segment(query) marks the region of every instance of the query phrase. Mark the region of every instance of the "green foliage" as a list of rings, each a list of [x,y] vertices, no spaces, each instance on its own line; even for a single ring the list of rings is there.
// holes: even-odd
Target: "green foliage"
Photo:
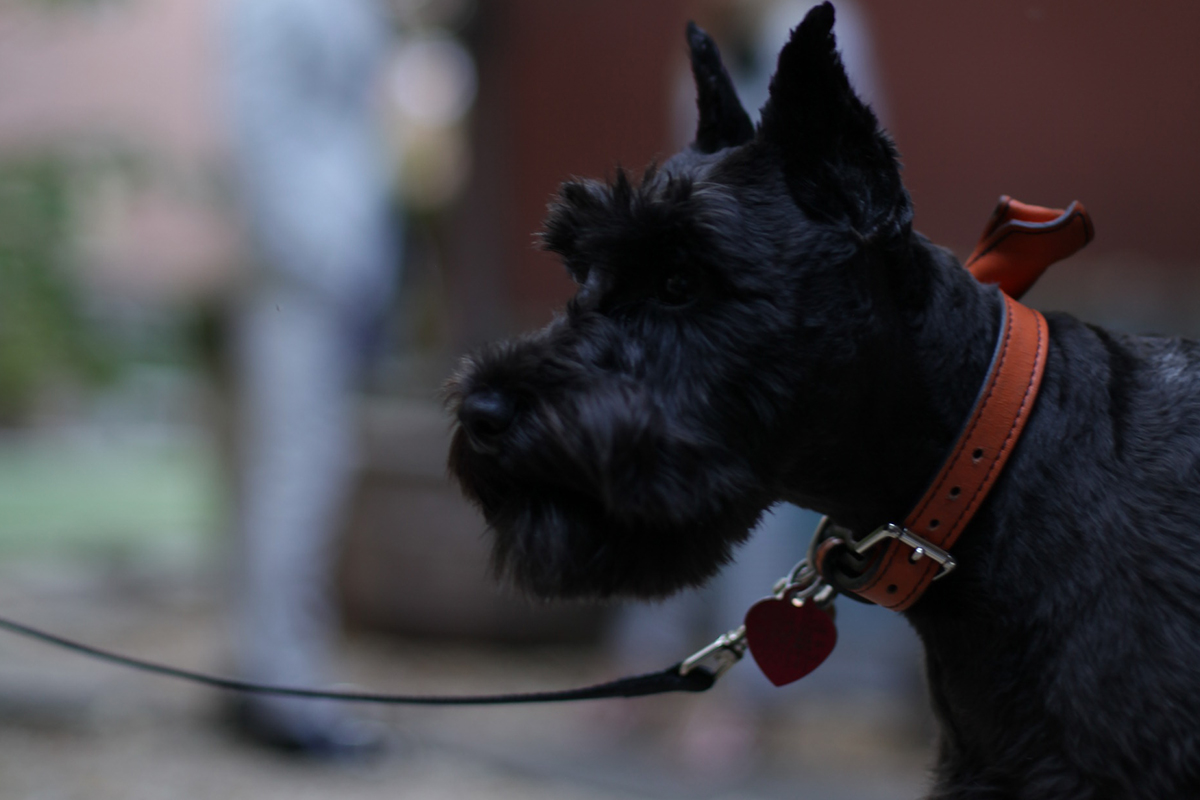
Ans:
[[[102,343],[85,319],[70,258],[72,225],[70,195],[71,166],[53,156],[0,163],[0,425],[17,422],[26,417],[46,381],[55,378],[95,381],[108,377],[114,367]]]

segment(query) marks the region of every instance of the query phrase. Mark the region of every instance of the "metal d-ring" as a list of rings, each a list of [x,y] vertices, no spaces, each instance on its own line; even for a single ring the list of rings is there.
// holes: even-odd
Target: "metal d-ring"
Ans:
[[[814,573],[814,577],[811,582],[799,588],[794,588],[794,584],[784,588],[785,589],[776,595],[781,599],[785,599],[798,607],[803,605],[810,600],[820,607],[827,607],[837,594],[836,588]]]
[[[821,605],[828,604],[836,592],[835,588],[828,584],[812,565],[809,559],[805,558],[799,562],[785,578],[781,578],[774,586],[774,595],[780,599],[786,599],[798,606],[811,599]]]

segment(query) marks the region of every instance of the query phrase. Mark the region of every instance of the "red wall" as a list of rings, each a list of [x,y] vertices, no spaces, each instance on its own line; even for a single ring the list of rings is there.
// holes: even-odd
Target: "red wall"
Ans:
[[[905,178],[915,199],[919,228],[936,240],[969,249],[997,195],[1007,193],[1033,203],[1056,206],[1079,198],[1092,212],[1098,230],[1090,255],[1135,249],[1157,259],[1195,259],[1194,218],[1200,209],[1196,196],[1200,173],[1200,3],[1178,0],[1150,4],[1065,0],[1044,3],[944,0],[903,3],[876,0],[868,3],[895,134],[906,166]]]

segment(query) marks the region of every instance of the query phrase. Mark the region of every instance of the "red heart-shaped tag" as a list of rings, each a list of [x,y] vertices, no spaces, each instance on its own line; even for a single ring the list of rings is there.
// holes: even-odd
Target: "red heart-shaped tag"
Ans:
[[[746,640],[751,653],[761,670],[774,685],[781,686],[800,679],[814,670],[827,658],[834,648],[837,638],[836,628],[830,614],[809,601],[797,607],[789,599],[770,597],[759,601],[750,608],[745,618]]]

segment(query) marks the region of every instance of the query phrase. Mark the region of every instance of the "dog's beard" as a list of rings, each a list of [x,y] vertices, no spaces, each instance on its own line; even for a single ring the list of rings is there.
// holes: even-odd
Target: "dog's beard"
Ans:
[[[455,431],[449,465],[467,495],[480,506],[493,533],[493,564],[497,574],[539,597],[660,597],[704,582],[730,560],[734,545],[744,540],[769,500],[749,467],[732,450],[688,436],[685,429],[663,416],[657,405],[635,387],[616,385],[601,391],[585,392],[526,414],[495,454],[474,449],[462,429]]]

